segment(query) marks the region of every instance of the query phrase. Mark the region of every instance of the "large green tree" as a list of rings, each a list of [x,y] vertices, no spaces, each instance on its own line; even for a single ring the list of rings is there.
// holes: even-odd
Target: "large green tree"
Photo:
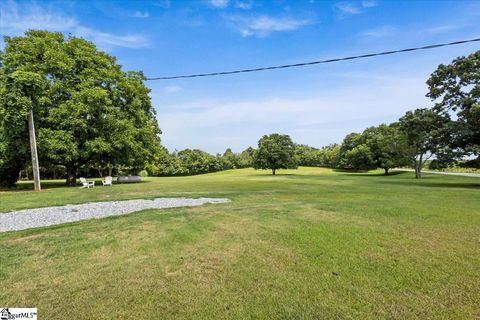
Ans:
[[[375,167],[372,153],[368,146],[364,144],[359,144],[359,145],[350,150],[346,151],[344,160],[347,168],[355,170],[366,170],[375,169]]]
[[[159,136],[160,132],[149,96],[149,89],[145,87],[143,74],[138,72],[124,72],[113,57],[97,49],[94,44],[83,39],[75,37],[66,38],[60,33],[32,30],[21,37],[5,38],[5,49],[1,56],[0,85],[4,97],[0,100],[0,122],[4,132],[2,140],[9,153],[19,153],[18,157],[24,162],[24,149],[28,147],[28,140],[25,135],[26,129],[25,109],[33,108],[37,130],[39,157],[43,163],[65,166],[67,174],[67,185],[75,185],[77,169],[91,164],[100,165],[110,168],[119,164],[137,170],[153,159],[160,147]],[[25,76],[36,80],[42,85],[42,89],[34,92],[22,89],[18,77],[20,71],[25,84]],[[14,126],[16,135],[11,137],[5,133],[8,126]],[[21,148],[21,153],[11,148],[13,144]]]
[[[441,64],[432,74],[427,83],[429,87],[429,93],[426,95],[436,102],[434,109],[443,114],[447,115],[453,111],[457,117],[453,130],[454,134],[451,138],[449,143],[451,148],[460,148],[470,153],[480,155],[480,50],[473,54],[455,59],[452,63],[447,65]]]
[[[253,167],[256,169],[271,169],[274,176],[278,169],[297,169],[297,162],[295,158],[295,146],[291,139],[288,135],[283,135],[275,133],[270,135],[265,135],[259,140],[257,149],[254,154]]]
[[[415,170],[415,178],[421,178],[421,171],[426,161],[436,154],[440,156],[448,151],[449,131],[449,125],[451,121],[447,113],[442,115],[431,109],[422,108],[407,112],[399,121],[399,129],[405,134],[406,142],[408,146],[408,156]]]
[[[388,125],[383,124],[365,129],[362,134],[363,143],[369,148],[373,165],[378,168],[382,168],[386,176],[392,167],[393,168],[409,164],[408,153],[409,149],[407,143],[405,135],[398,129],[398,123]]]
[[[366,146],[362,134],[356,133],[351,133],[346,135],[341,145],[339,154],[340,160],[340,166],[345,169],[358,170],[365,170],[374,169],[375,165],[373,159],[373,155],[371,151],[368,146]]]

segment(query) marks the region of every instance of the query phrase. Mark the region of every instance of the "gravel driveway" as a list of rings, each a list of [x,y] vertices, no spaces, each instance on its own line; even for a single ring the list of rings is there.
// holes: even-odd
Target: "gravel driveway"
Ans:
[[[196,199],[186,198],[157,198],[152,200],[145,200],[141,199],[137,200],[115,201],[87,203],[83,204],[27,209],[5,213],[0,213],[0,232],[12,231],[59,224],[97,218],[126,214],[147,209],[170,208],[190,206],[197,206],[205,204],[216,204],[229,202],[231,200],[224,198],[200,198]]]

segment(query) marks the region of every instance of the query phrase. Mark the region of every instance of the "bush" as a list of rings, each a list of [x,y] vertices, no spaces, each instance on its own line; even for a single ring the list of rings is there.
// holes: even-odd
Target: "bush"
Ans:
[[[144,177],[148,177],[149,175],[147,170],[141,170],[138,174],[139,176]]]

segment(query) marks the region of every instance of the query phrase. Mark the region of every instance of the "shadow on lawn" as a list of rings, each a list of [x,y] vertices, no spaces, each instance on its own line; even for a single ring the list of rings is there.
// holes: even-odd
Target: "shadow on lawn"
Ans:
[[[340,171],[333,170],[337,172],[344,173],[342,176],[348,176],[375,177],[389,177],[403,174],[407,174],[410,172],[395,171],[389,172],[387,176],[382,172],[368,173],[370,172],[364,171]]]
[[[378,183],[380,184],[399,185],[420,187],[433,188],[454,188],[475,189],[480,189],[480,182],[473,182],[468,183],[464,182],[448,182],[435,180],[431,180],[423,178],[419,180],[415,179],[409,180],[379,180]]]
[[[0,188],[0,192],[7,192],[26,191],[33,191],[34,187],[33,182],[19,181],[14,187],[10,188]],[[45,189],[49,189],[65,187],[65,182],[63,181],[51,181],[45,180],[47,181],[41,181],[41,186],[42,190]]]
[[[257,177],[271,177],[294,176],[303,176],[303,175],[295,173],[278,173],[278,172],[274,175],[270,173],[270,174],[263,173],[251,174],[248,176]]]
[[[33,185],[33,181],[19,181],[14,187],[10,188],[0,188],[0,192],[8,192],[33,191],[34,187]],[[57,180],[53,181],[49,180],[41,180],[41,186],[42,190],[45,189],[51,189],[67,187],[64,180]],[[114,181],[112,186],[123,185],[132,185],[149,183],[153,181],[144,181],[133,183],[118,183]],[[97,178],[95,179],[86,179],[89,181],[95,181],[95,187],[103,187],[101,178]],[[81,185],[78,180],[76,185],[68,188],[80,188]]]

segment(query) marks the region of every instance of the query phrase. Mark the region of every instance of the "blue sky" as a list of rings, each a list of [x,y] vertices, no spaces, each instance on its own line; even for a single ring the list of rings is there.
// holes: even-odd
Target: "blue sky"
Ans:
[[[143,70],[147,77],[208,72],[315,60],[480,37],[480,1],[392,1],[382,0],[344,1],[299,1],[219,0],[179,1],[170,0],[130,1],[22,1],[1,0],[0,5],[0,34],[5,35],[19,35],[29,28],[54,30],[83,37],[96,43],[98,47],[116,56],[125,70]],[[254,145],[262,135],[275,132],[289,134],[294,141],[318,147],[342,140],[347,133],[362,130],[368,126],[395,121],[408,110],[432,105],[425,95],[427,91],[425,81],[438,64],[447,63],[459,55],[465,55],[480,49],[479,43],[427,51],[292,69],[219,77],[147,82],[161,129],[163,143],[168,149],[200,148],[212,153],[223,152],[228,146],[237,152]]]

